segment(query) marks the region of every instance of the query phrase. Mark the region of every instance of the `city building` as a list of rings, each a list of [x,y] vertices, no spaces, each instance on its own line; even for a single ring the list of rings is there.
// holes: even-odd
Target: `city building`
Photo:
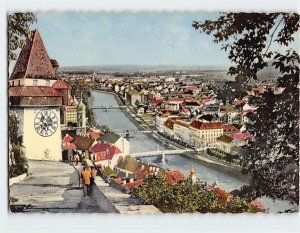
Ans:
[[[128,140],[121,136],[113,132],[108,132],[102,135],[98,138],[98,141],[105,142],[115,146],[120,149],[122,153],[126,155],[130,153],[130,145],[128,141]]]
[[[190,143],[197,149],[208,147],[214,147],[215,145],[216,139],[222,135],[223,135],[223,124],[220,122],[203,122],[195,120],[193,120],[189,127],[190,131],[189,138],[190,136]]]
[[[186,122],[181,120],[176,120],[173,127],[174,129],[174,137],[176,140],[183,141],[185,143],[190,144],[189,132],[189,128],[190,122]]]
[[[217,138],[216,148],[220,153],[225,154],[225,153],[230,154],[232,153],[232,150],[234,146],[238,146],[237,145],[236,141],[232,138],[226,135],[222,135],[221,137]]]

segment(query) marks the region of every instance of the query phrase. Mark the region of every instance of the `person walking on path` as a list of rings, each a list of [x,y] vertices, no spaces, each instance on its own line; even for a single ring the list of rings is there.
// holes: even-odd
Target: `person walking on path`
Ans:
[[[95,186],[95,181],[94,183],[95,179],[96,175],[97,177],[97,171],[95,167],[91,167],[91,181],[90,186],[92,191],[94,184]]]
[[[81,173],[82,182],[83,186],[84,197],[90,194],[90,183],[91,173],[87,167],[83,167],[83,171]]]
[[[75,166],[79,166],[78,165],[80,159],[78,153],[76,153],[74,157],[75,157]]]

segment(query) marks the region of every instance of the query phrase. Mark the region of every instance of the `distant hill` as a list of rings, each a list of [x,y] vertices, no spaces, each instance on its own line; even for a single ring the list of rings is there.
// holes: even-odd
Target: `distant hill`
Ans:
[[[263,69],[264,70],[259,71],[257,75],[259,80],[262,80],[275,79],[280,76],[280,73],[278,69],[274,69],[276,68],[271,64],[276,60],[271,60],[267,62],[268,66]]]
[[[226,68],[220,67],[211,67],[179,66],[134,66],[136,65],[129,66],[131,65],[127,66],[126,65],[122,66],[118,66],[79,66],[61,67],[60,66],[59,71],[66,72],[79,72],[98,73],[102,74],[125,73],[146,73],[144,74],[151,73],[177,73],[175,72],[182,73],[192,73],[207,72],[211,71],[216,72],[222,72],[226,71]]]

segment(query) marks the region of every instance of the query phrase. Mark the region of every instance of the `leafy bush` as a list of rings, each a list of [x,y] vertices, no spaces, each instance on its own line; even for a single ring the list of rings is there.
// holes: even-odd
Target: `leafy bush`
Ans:
[[[256,207],[252,206],[248,201],[238,198],[234,198],[224,206],[221,205],[217,196],[213,191],[207,190],[205,186],[198,184],[193,184],[190,179],[171,185],[166,183],[166,179],[165,176],[159,175],[149,175],[144,180],[143,185],[134,188],[132,192],[149,201],[155,206],[163,212],[180,213],[193,213],[195,212],[206,213],[210,212],[215,213],[219,212],[224,213],[254,213],[260,210]]]

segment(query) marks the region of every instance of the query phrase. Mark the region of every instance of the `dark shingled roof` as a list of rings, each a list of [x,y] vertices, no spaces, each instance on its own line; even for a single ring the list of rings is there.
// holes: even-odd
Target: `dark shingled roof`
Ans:
[[[128,155],[123,159],[123,160],[119,158],[117,163],[117,167],[118,167],[125,170],[133,172],[137,169],[138,165],[138,164],[137,160],[133,158]]]
[[[64,95],[51,87],[41,86],[17,86],[15,87],[10,87],[9,90],[9,96],[14,96],[33,97],[60,97]]]
[[[230,137],[226,135],[222,135],[222,136],[217,139],[217,140],[221,141],[225,143],[231,143],[233,139]]]
[[[116,143],[119,139],[121,137],[117,134],[112,132],[108,132],[104,134],[98,138],[98,141],[106,142],[112,144]]]
[[[214,116],[209,114],[205,114],[207,115],[203,115],[198,119],[203,120],[205,120],[211,122],[214,118]]]
[[[11,76],[10,79],[32,78],[55,79],[55,70],[54,70],[51,62],[46,50],[43,42],[38,31],[34,29],[28,36],[25,44],[20,53]]]
[[[75,144],[78,149],[83,150],[89,150],[93,144],[95,140],[91,138],[78,135],[77,135],[73,141],[72,143]]]

